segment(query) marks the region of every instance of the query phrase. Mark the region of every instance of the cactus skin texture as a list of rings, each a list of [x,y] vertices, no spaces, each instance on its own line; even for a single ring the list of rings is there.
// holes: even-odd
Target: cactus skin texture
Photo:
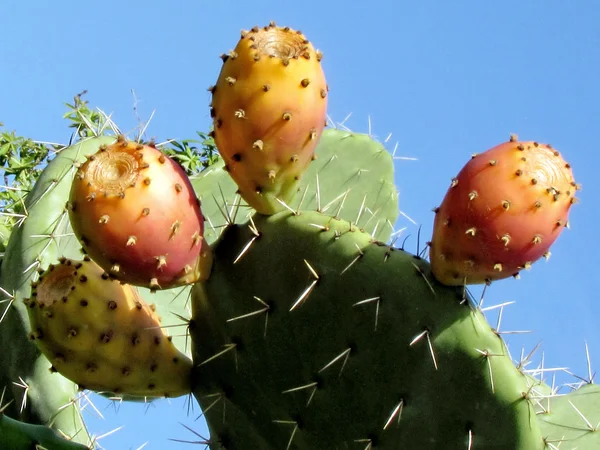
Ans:
[[[176,349],[160,325],[160,320],[153,308],[144,301],[134,287],[110,279],[98,265],[87,257],[81,262],[63,258],[58,265],[51,265],[33,285],[31,299],[26,300],[31,322],[30,338],[34,340],[52,364],[51,371],[57,371],[79,385],[81,389],[143,397],[176,397],[190,392],[191,360]]]
[[[15,420],[7,416],[0,409],[0,448],[7,450],[89,450],[92,448],[75,442],[67,440],[62,437],[55,431],[43,425],[34,425]]]
[[[211,449],[339,449],[343,448],[481,450],[538,450],[544,448],[528,393],[528,379],[514,366],[501,340],[464,297],[462,288],[444,286],[435,281],[425,260],[373,240],[350,223],[315,212],[304,211],[296,215],[286,212],[270,216],[254,216],[254,230],[237,224],[228,228],[215,248],[215,264],[210,279],[193,287],[193,320],[190,327],[194,350],[194,392],[204,411],[211,431]]]
[[[430,246],[430,257],[433,273],[440,282],[450,285],[480,284],[515,276],[523,269],[527,269],[542,256],[549,256],[549,249],[567,225],[570,208],[575,201],[576,186],[570,166],[554,148],[535,142],[519,142],[514,135],[511,140],[473,157],[453,180],[440,207],[436,209],[433,236]]]
[[[538,402],[536,409],[537,419],[548,450],[596,450],[600,448],[600,430],[598,424],[600,424],[600,386],[595,384],[585,384],[577,389],[570,392],[553,395],[548,395]]]
[[[240,194],[249,205],[261,214],[272,214],[285,208],[280,202],[288,203],[296,193],[299,180],[312,160],[315,148],[325,126],[328,88],[320,61],[322,56],[312,45],[301,32],[279,27],[273,23],[265,27],[242,32],[242,36],[234,50],[222,57],[224,63],[215,86],[209,89],[212,93],[211,112],[214,124],[214,140],[231,176],[238,185]]]
[[[204,221],[199,202],[184,171],[178,164],[158,150],[150,146],[128,141],[121,136],[116,143],[102,147],[81,166],[74,179],[69,200],[69,215],[73,230],[86,253],[112,276],[125,283],[157,289],[164,289],[193,283],[209,274],[211,261],[210,249],[204,239]]]

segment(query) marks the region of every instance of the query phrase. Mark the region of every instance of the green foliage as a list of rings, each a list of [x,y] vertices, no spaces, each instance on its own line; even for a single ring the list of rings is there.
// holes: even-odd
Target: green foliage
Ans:
[[[168,155],[180,164],[185,169],[187,174],[191,176],[196,175],[219,161],[220,157],[213,140],[207,134],[197,131],[199,139],[191,140],[183,140],[179,141],[173,140],[169,140],[167,145],[162,148],[163,152]]]

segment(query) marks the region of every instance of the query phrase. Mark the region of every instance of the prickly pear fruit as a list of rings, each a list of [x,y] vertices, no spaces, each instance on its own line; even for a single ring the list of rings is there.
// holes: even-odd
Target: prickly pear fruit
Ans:
[[[72,185],[69,202],[69,215],[74,233],[80,241],[85,252],[109,274],[123,282],[153,289],[164,289],[192,283],[208,275],[212,259],[209,247],[204,240],[204,220],[199,201],[184,170],[174,161],[155,148],[126,140],[121,136],[114,144],[102,147],[85,161],[77,172]]]
[[[23,300],[28,307],[31,329],[30,338],[36,342],[40,349],[52,364],[52,370],[57,371],[83,388],[101,392],[144,397],[174,397],[184,395],[190,391],[191,360],[176,348],[160,324],[160,320],[153,308],[142,299],[136,288],[119,282],[108,277],[104,270],[86,256],[82,262],[64,258],[58,264],[49,266],[32,285],[31,299]]]
[[[288,203],[297,190],[298,181],[312,160],[315,148],[325,126],[328,88],[320,62],[322,57],[300,31],[278,27],[272,23],[264,28],[255,27],[250,31],[242,31],[242,36],[234,50],[222,57],[224,62],[216,85],[209,89],[212,93],[211,114],[214,124],[213,133],[216,145],[226,165],[226,169],[237,184],[242,198],[261,214],[272,214],[285,208],[280,202]]]
[[[430,246],[430,257],[433,273],[439,281],[447,285],[482,284],[516,275],[543,256],[548,256],[550,247],[558,237],[567,224],[570,207],[575,201],[577,187],[570,166],[552,146],[532,142],[520,142],[512,135],[511,140],[473,157],[453,180],[440,207],[435,209],[435,218],[433,236]]]

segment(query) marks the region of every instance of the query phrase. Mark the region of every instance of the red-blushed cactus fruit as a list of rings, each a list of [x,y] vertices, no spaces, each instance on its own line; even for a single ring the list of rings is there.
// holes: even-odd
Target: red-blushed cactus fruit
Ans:
[[[248,204],[262,214],[272,214],[285,208],[281,202],[287,203],[297,191],[298,181],[314,157],[314,150],[325,126],[328,88],[320,61],[322,56],[300,31],[278,27],[273,23],[265,27],[244,31],[235,49],[222,57],[224,62],[216,85],[208,89],[212,92],[211,114],[214,124],[213,137],[229,173],[238,186],[240,194]]]
[[[208,276],[212,261],[212,254],[204,239],[204,221],[199,201],[184,170],[170,158],[155,148],[126,140],[121,136],[116,143],[103,147],[83,163],[77,172],[72,185],[68,206],[70,219],[74,233],[89,256],[113,277],[125,283],[157,289],[164,289],[193,283]]]
[[[30,338],[36,342],[42,352],[51,362],[53,371],[57,371],[83,388],[100,392],[145,397],[174,397],[186,394],[190,389],[191,360],[176,348],[160,324],[160,320],[153,308],[142,299],[136,288],[111,279],[103,270],[86,256],[81,262],[64,258],[41,273],[38,281],[33,283],[31,298],[25,301],[29,314],[31,329]]]
[[[450,285],[481,284],[517,275],[522,269],[526,269],[543,256],[548,256],[550,247],[568,223],[568,215],[578,187],[574,180],[570,166],[552,146],[532,142],[520,142],[512,135],[511,140],[473,157],[453,180],[440,207],[434,210],[436,214],[432,240],[430,244],[430,257],[433,273],[440,282]]]

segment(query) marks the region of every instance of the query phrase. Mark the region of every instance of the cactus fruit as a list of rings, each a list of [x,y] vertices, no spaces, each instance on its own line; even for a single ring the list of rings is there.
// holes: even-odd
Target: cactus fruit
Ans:
[[[116,143],[102,147],[79,168],[73,182],[69,203],[69,215],[73,229],[85,252],[109,274],[123,282],[153,289],[164,289],[192,283],[206,276],[210,270],[211,258],[210,249],[203,238],[204,220],[199,201],[183,168],[156,148],[128,141],[120,136]]]
[[[283,203],[289,202],[296,192],[299,180],[313,158],[314,150],[325,126],[328,88],[320,61],[322,56],[300,31],[279,27],[272,23],[265,27],[242,32],[241,38],[234,50],[222,56],[224,62],[216,85],[210,88],[212,95],[211,110],[214,126],[213,134],[216,145],[225,162],[228,171],[239,187],[240,194],[248,204],[261,214],[271,214],[284,209]]]
[[[58,265],[51,265],[32,286],[31,299],[24,301],[28,307],[31,324],[30,338],[34,340],[52,364],[52,368],[76,383],[83,389],[142,397],[176,397],[190,392],[191,360],[177,350],[161,327],[160,320],[150,305],[143,300],[135,287],[110,279],[101,268],[87,257],[81,261],[62,258]]]
[[[542,256],[548,256],[550,247],[567,225],[570,207],[575,201],[576,184],[570,166],[555,149],[548,145],[531,142],[519,142],[515,135],[508,141],[473,157],[453,180],[440,207],[435,209],[436,213],[432,240],[430,244],[430,257],[433,273],[440,282],[450,285],[480,284],[515,276],[523,269],[527,269]]]
[[[376,241],[350,223],[306,210],[296,215],[285,211],[273,216],[254,216],[253,227],[234,225],[226,230],[215,248],[215,263],[210,279],[193,287],[193,318],[190,328],[194,350],[194,393],[205,412],[211,435],[211,448],[270,450],[276,448],[303,449],[369,448],[386,449],[518,449],[541,450],[542,442],[528,395],[528,379],[513,364],[501,339],[464,296],[463,288],[442,286],[432,278],[427,261]]]

